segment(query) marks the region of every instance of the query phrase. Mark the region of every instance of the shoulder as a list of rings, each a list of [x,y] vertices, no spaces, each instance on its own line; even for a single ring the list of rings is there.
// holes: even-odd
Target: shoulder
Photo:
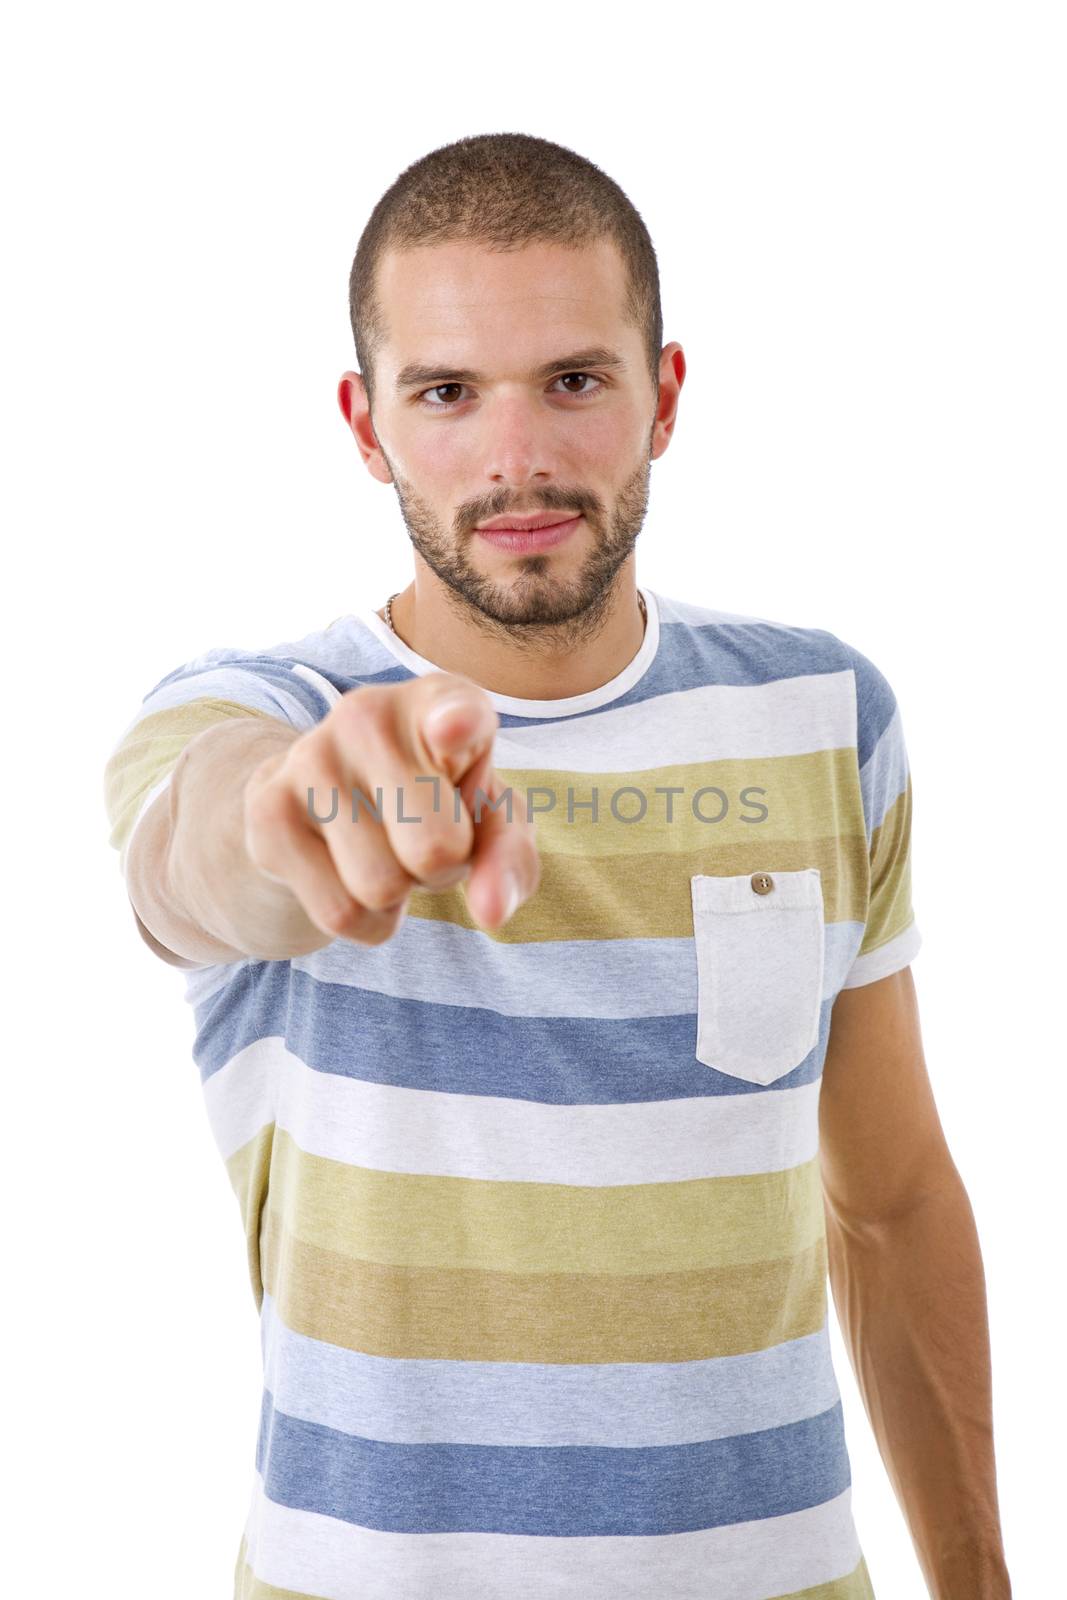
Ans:
[[[853,666],[849,646],[827,629],[794,621],[703,606],[690,601],[657,595],[661,626],[668,640],[688,639],[693,646],[748,665],[762,677],[781,677],[850,671]]]
[[[827,674],[840,675],[855,707],[856,742],[861,765],[886,733],[899,725],[899,708],[891,682],[876,662],[853,642],[826,628],[803,622],[724,610],[656,594],[664,637],[674,643],[676,656],[686,650],[700,654],[714,670],[718,682],[766,682]]]
[[[387,672],[396,665],[358,614],[349,614],[338,618],[327,626],[266,644],[225,644],[204,649],[172,669],[150,689],[144,700],[157,705],[169,699],[210,692],[242,700],[255,693],[278,696],[295,695],[312,713],[321,716],[348,688]]]
[[[298,671],[317,674],[328,681],[340,693],[366,682],[378,682],[409,677],[410,673],[399,664],[395,654],[382,640],[385,625],[370,609],[341,615],[327,626],[298,637],[272,644],[261,652],[262,659],[278,661]]]
[[[858,757],[861,767],[887,734],[900,736],[900,713],[897,698],[888,677],[870,657],[853,644],[839,640],[855,684]]]

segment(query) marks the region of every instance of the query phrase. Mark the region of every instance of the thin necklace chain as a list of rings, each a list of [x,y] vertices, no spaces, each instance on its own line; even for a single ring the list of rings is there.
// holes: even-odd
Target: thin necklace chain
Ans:
[[[396,632],[391,615],[392,602],[401,591],[397,591],[388,598],[384,608],[385,620],[391,631]],[[638,589],[638,600],[643,621],[647,624],[647,607],[642,593]]]

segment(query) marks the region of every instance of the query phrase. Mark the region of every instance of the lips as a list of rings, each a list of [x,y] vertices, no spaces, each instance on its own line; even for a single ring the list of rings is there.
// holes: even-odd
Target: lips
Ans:
[[[479,526],[477,531],[529,531],[563,524],[575,520],[574,514],[563,514],[551,512],[522,515],[515,514],[502,516]]]
[[[563,521],[557,521],[540,526],[525,528],[512,526],[480,528],[476,530],[484,541],[502,551],[534,553],[560,544],[571,537],[581,525],[582,517],[576,516]]]

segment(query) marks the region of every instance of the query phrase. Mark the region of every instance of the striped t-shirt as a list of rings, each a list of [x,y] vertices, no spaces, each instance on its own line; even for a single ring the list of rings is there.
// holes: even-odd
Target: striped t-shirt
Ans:
[[[530,802],[541,864],[539,888],[497,932],[478,927],[461,888],[413,892],[399,932],[378,947],[339,939],[307,957],[197,966],[184,974],[207,1113],[241,1210],[264,1359],[263,1393],[249,1508],[236,1555],[235,1596],[248,1600],[857,1600],[874,1594],[852,1515],[850,1468],[828,1335],[827,1257],[818,1147],[818,1098],[833,1003],[840,989],[872,982],[909,964],[921,944],[910,895],[911,784],[899,710],[890,685],[869,659],[828,631],[697,607],[642,589],[649,613],[641,650],[610,683],[571,698],[535,701],[496,694],[495,770]],[[121,851],[190,737],[221,718],[259,714],[311,729],[347,691],[433,671],[369,607],[304,638],[260,650],[214,649],[174,670],[151,691],[111,754],[105,778],[112,844]]]

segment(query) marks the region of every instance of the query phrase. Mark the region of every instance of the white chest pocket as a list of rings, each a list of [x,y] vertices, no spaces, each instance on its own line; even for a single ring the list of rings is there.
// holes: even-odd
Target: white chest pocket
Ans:
[[[731,1076],[767,1084],[797,1067],[818,1040],[825,958],[824,906],[819,868],[771,871],[731,876],[691,875],[698,990],[696,1058]]]

